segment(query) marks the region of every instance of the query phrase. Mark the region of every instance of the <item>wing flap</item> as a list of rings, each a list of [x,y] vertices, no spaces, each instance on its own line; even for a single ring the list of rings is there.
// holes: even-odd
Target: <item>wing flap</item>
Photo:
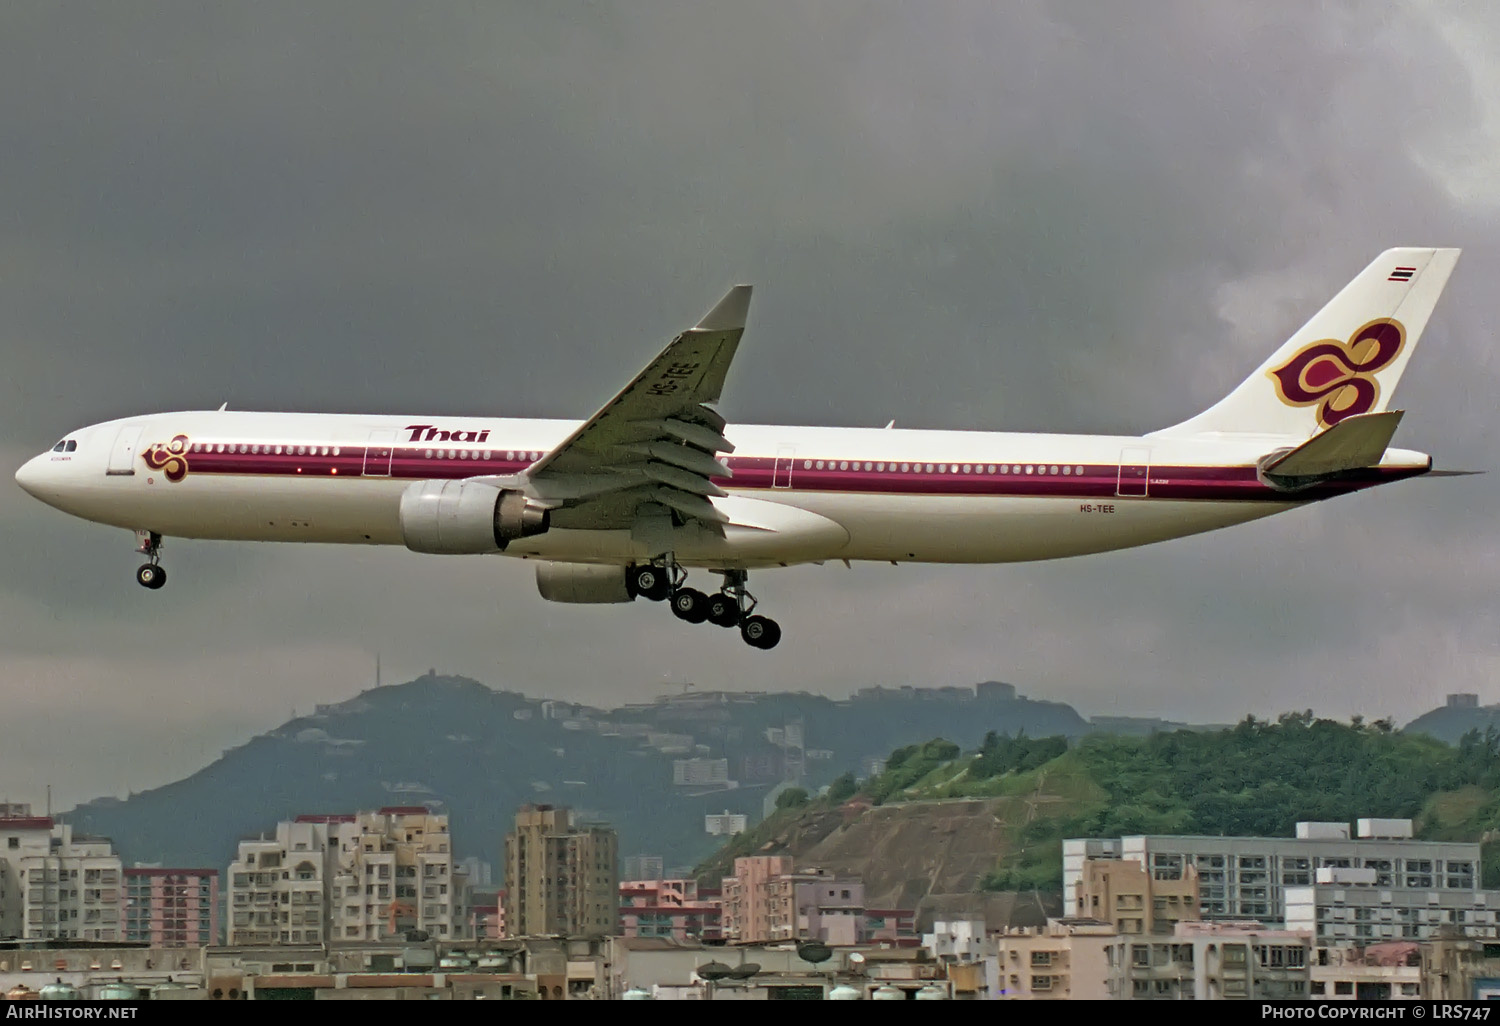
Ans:
[[[550,504],[556,514],[554,523],[580,529],[619,529],[623,517],[696,522],[719,533],[728,518],[708,500],[727,495],[712,479],[730,477],[731,471],[716,455],[734,451],[724,434],[727,421],[707,405],[717,402],[744,329],[752,287],[735,285],[696,325],[676,337],[625,387],[558,446],[525,471],[527,493]]]

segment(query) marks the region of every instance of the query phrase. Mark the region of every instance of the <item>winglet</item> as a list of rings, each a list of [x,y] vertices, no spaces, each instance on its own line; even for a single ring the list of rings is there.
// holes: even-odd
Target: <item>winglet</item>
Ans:
[[[736,285],[730,289],[722,299],[695,326],[694,330],[705,331],[730,331],[745,328],[752,288],[750,285]]]

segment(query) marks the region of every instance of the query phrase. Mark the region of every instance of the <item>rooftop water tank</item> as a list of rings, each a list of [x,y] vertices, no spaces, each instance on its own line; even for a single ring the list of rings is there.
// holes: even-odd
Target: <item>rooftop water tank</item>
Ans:
[[[42,1000],[79,1000],[82,996],[79,989],[70,984],[66,983],[59,978],[53,983],[45,985],[39,990],[39,995]]]
[[[826,996],[826,1000],[860,1000],[862,996],[858,989],[847,984],[840,984],[829,991]]]

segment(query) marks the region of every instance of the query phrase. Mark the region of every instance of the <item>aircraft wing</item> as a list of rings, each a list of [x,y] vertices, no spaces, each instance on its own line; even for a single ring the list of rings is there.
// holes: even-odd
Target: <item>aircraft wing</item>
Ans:
[[[734,451],[723,434],[726,421],[708,405],[717,402],[746,323],[751,285],[734,286],[698,324],[679,335],[617,394],[564,441],[525,472],[526,492],[553,508],[551,522],[555,527],[577,529],[640,529],[643,520],[655,522],[658,530],[693,521],[720,535],[728,518],[708,500],[726,493],[710,480],[732,473],[716,454]]]

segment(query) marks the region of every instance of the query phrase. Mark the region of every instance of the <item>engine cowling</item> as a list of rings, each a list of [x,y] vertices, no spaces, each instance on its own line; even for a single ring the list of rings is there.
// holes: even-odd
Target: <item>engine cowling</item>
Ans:
[[[634,595],[629,591],[626,581],[626,568],[621,566],[559,562],[539,562],[536,567],[536,578],[539,594],[548,601],[567,603],[619,603],[633,601]]]
[[[428,480],[414,483],[403,492],[400,504],[400,518],[404,544],[414,551],[438,554],[478,554],[504,551],[511,541],[545,532],[549,525],[549,511],[518,492],[500,489],[485,483],[469,480]]]

